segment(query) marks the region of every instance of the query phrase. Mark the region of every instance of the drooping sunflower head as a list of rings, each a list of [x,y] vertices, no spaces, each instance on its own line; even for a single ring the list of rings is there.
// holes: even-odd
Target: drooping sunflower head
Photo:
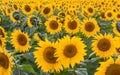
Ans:
[[[112,35],[108,34],[103,34],[105,35],[100,34],[100,35],[95,36],[95,38],[92,43],[92,48],[93,46],[92,50],[96,53],[96,55],[102,58],[107,58],[115,54],[116,54],[116,47],[118,47],[114,44],[116,43],[114,37],[113,39]]]
[[[105,14],[106,20],[112,20],[114,18],[115,14],[112,10],[108,10],[108,12],[107,10]]]
[[[7,37],[7,33],[6,33],[4,28],[0,26],[0,35],[2,38],[6,38]]]
[[[0,52],[0,72],[1,70],[0,74],[3,75],[11,75],[12,72],[11,69],[13,67],[13,63],[12,60],[14,59],[12,59],[10,54],[6,52],[1,49]]]
[[[28,15],[33,13],[33,9],[31,4],[23,4],[22,6],[22,10],[24,14]]]
[[[74,34],[78,32],[79,31],[80,23],[79,19],[77,18],[72,18],[74,19],[70,18],[65,18],[65,26],[64,24],[65,30],[69,33]]]
[[[41,12],[42,16],[47,17],[53,14],[53,10],[52,5],[46,5],[43,7]]]
[[[14,11],[10,14],[10,18],[12,22],[20,22],[20,15],[19,11]]]
[[[99,33],[100,29],[100,28],[97,22],[93,17],[92,19],[86,20],[84,20],[81,26],[81,31],[84,32],[82,33],[86,35],[86,37],[90,37],[97,34],[98,31]]]
[[[36,58],[35,62],[37,63],[38,67],[42,67],[40,68],[45,72],[55,72],[53,71],[60,72],[58,71],[62,70],[62,66],[60,62],[56,60],[59,58],[54,56],[54,55],[56,51],[56,46],[57,44],[56,43],[52,43],[47,40],[43,41],[42,41],[37,44],[41,47],[39,47],[38,46],[37,51],[34,52],[34,57]]]
[[[62,25],[59,21],[59,19],[58,21],[56,16],[53,16],[49,18],[48,21],[45,22],[46,29],[49,33],[50,31],[50,34],[54,34],[60,32],[61,30]]]
[[[15,30],[12,34],[12,40],[11,41],[16,51],[23,52],[25,52],[29,50],[30,46],[29,41],[30,43],[30,39],[27,33],[20,32],[22,31],[20,30]]]
[[[34,16],[29,16],[27,20],[27,25],[30,27],[37,26],[39,24],[39,20],[38,17]]]
[[[120,75],[120,57],[119,57],[115,60],[115,62],[113,58],[108,59],[107,61],[103,62],[100,63],[100,67],[97,68],[97,73],[96,71],[94,75]]]
[[[80,63],[79,62],[84,60],[84,56],[87,54],[84,52],[87,52],[83,49],[86,47],[84,43],[83,44],[83,40],[82,42],[81,39],[77,37],[74,37],[70,38],[69,36],[65,36],[65,37],[59,40],[59,45],[57,47],[56,56],[58,56],[58,60],[62,62],[60,63],[62,63],[64,68],[69,68],[71,64],[72,69],[75,65],[76,64]],[[63,59],[65,60],[67,61],[63,61]],[[73,61],[70,61],[71,60]]]

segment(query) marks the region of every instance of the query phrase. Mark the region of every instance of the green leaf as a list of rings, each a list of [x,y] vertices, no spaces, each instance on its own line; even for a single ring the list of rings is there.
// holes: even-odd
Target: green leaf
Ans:
[[[36,74],[36,73],[32,67],[32,66],[28,64],[23,64],[25,65],[22,65],[21,69],[29,72],[29,73],[33,73]]]

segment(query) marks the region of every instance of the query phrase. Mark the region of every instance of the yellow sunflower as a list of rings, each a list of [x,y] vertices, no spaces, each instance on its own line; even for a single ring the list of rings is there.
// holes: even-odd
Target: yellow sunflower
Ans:
[[[103,34],[105,35],[100,34],[100,35],[95,36],[95,38],[92,42],[92,49],[96,54],[98,56],[102,58],[107,58],[115,54],[117,54],[116,51],[116,47],[118,47],[114,44],[116,44],[115,40],[112,36],[111,34]]]
[[[116,21],[120,21],[120,12],[116,12],[115,15],[115,19]]]
[[[6,7],[5,12],[8,17],[10,15],[12,11],[10,7]]]
[[[106,19],[105,12],[101,12],[100,15],[100,19],[105,21]]]
[[[97,22],[94,18],[89,18],[91,19],[86,19],[83,21],[81,26],[80,27],[80,28],[82,32],[82,33],[86,35],[86,37],[90,37],[96,34],[98,34],[96,33],[100,31],[100,28]]]
[[[97,72],[94,73],[94,75],[120,75],[120,56],[115,60],[112,58],[111,58],[104,62],[100,62],[100,67],[97,68]]]
[[[23,4],[22,6],[22,10],[24,14],[28,15],[33,13],[34,9],[33,11],[33,8],[31,4]]]
[[[72,17],[68,18],[70,17],[66,18],[65,17],[64,27],[67,32],[71,34],[74,34],[78,32],[79,31],[80,23],[79,19],[77,17],[71,18]]]
[[[37,17],[35,16],[29,16],[27,20],[27,24],[30,28],[34,26],[37,26],[39,23],[39,21]]]
[[[22,52],[26,52],[29,51],[30,46],[29,41],[30,43],[30,39],[27,33],[21,32],[21,30],[15,30],[12,34],[12,40],[11,41],[16,51]]]
[[[106,20],[110,20],[114,19],[115,13],[111,10],[107,10],[105,14]]]
[[[95,8],[91,5],[87,5],[85,9],[85,10],[88,15],[89,16],[93,16],[95,13]]]
[[[75,36],[71,38],[68,36],[63,37],[65,38],[60,39],[58,45],[56,46],[57,48],[57,52],[56,50],[55,56],[59,57],[58,58],[58,62],[59,60],[62,64],[64,68],[70,68],[71,65],[72,69],[75,65],[76,64],[78,64],[82,61],[84,61],[84,57],[86,54],[86,52],[84,48],[86,47],[86,46],[81,39],[82,38],[75,37]]]
[[[49,33],[50,31],[50,34],[54,34],[60,32],[61,30],[62,25],[59,21],[59,19],[58,21],[56,16],[53,16],[49,18],[48,21],[45,22],[46,29]]]
[[[10,15],[10,17],[11,21],[15,23],[16,22],[20,22],[20,15],[19,11],[12,11]]]
[[[6,33],[4,28],[1,26],[0,27],[0,35],[2,38],[6,38],[7,37],[7,33]]]
[[[53,10],[54,12],[52,5],[48,4],[50,5],[46,5],[43,7],[41,12],[42,16],[47,17],[53,14]]]
[[[120,34],[119,23],[118,25],[116,21],[115,20],[112,24],[113,28],[113,31],[115,35],[120,36]]]
[[[19,11],[19,4],[12,3],[12,9],[15,11]]]
[[[0,47],[0,75],[11,75],[12,74],[12,70],[11,70],[13,66],[13,61],[12,63],[13,58],[12,58],[10,53],[7,53],[4,49],[3,51]]]
[[[46,39],[45,41],[42,41],[37,44],[41,47],[39,47],[36,49],[38,50],[33,53],[35,58],[37,59],[35,61],[40,69],[41,66],[41,69],[45,72],[52,72],[56,71],[57,72],[61,72],[59,71],[63,69],[61,64],[58,60],[57,62],[58,57],[55,57],[54,55],[57,49],[56,50],[57,44],[58,43],[52,43]]]

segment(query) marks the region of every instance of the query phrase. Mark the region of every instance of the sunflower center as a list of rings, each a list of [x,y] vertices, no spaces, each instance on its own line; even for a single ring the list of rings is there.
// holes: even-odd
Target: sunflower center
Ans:
[[[4,34],[2,30],[0,28],[0,37],[1,35],[4,39]]]
[[[88,11],[91,13],[93,13],[93,9],[92,8],[88,8]]]
[[[65,13],[63,11],[62,13],[61,11],[60,16],[65,17]]]
[[[112,13],[109,12],[107,15],[108,17],[112,17]]]
[[[38,25],[39,22],[37,17],[31,17],[30,20],[31,24],[34,25]]]
[[[120,18],[120,14],[119,15],[118,13],[117,18]]]
[[[29,5],[25,5],[25,7],[24,8],[26,12],[30,12],[31,10],[31,9]]]
[[[68,28],[72,30],[76,29],[77,27],[77,23],[74,19],[73,21],[69,21],[68,24]]]
[[[100,39],[97,45],[97,48],[98,46],[99,50],[104,51],[106,51],[110,49],[111,45],[110,41],[108,39],[104,38],[102,39]]]
[[[8,69],[9,65],[9,60],[7,56],[3,53],[0,53],[0,67],[1,65],[4,69]]]
[[[46,7],[43,11],[44,14],[48,14],[50,12],[50,8],[48,7]]]
[[[13,16],[15,20],[20,20],[20,16],[19,12],[15,12],[14,11]]]
[[[71,58],[75,56],[77,52],[77,49],[75,45],[70,44],[68,45],[64,48],[64,55],[69,58]]]
[[[43,54],[44,59],[49,63],[56,63],[56,61],[57,57],[54,57],[54,54],[56,49],[53,47],[46,47]]]
[[[116,64],[112,64],[108,67],[107,68],[107,69],[105,73],[105,75],[120,75],[120,65]]]
[[[103,13],[105,12],[101,13],[101,17],[104,18],[105,18],[105,13]]]
[[[12,10],[8,9],[8,13],[11,13],[11,11]]]
[[[50,21],[50,25],[49,23],[51,29],[56,30],[58,27],[58,22],[57,22],[54,20]]]
[[[17,5],[14,4],[13,6],[16,11],[18,9]]]
[[[26,45],[27,41],[27,39],[25,35],[21,34],[19,34],[17,38],[18,43],[23,46]]]
[[[85,25],[85,30],[89,32],[91,32],[95,29],[95,25],[91,22],[87,22]]]

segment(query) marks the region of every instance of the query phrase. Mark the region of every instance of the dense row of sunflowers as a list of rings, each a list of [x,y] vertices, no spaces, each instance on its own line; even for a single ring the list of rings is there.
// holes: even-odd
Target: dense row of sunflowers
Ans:
[[[28,74],[21,73],[21,70],[30,72],[29,75],[37,75],[44,74],[46,73],[60,75],[58,74],[62,74],[68,75],[69,70],[73,69],[73,73],[80,73],[79,75],[120,75],[120,58],[119,54],[120,50],[120,43],[119,45],[120,39],[120,4],[119,0],[38,0],[0,0],[0,75],[28,75]],[[79,68],[87,68],[86,73],[81,74],[81,72],[77,70]],[[85,65],[88,61],[89,64],[92,62],[95,67],[90,69],[90,65]]]

